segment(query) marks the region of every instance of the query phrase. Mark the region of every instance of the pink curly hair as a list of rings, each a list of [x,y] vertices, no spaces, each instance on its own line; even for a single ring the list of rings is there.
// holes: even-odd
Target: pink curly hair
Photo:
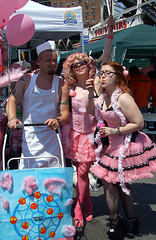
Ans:
[[[89,70],[88,74],[88,78],[92,78],[95,73],[96,73],[96,69],[95,62],[89,57],[84,53],[79,53],[79,52],[72,54],[69,56],[68,56],[66,60],[63,64],[63,68],[65,80],[70,84],[72,84],[70,85],[76,84],[77,80],[75,75],[73,73],[71,66],[75,61],[76,60],[85,60],[86,64],[87,65]]]

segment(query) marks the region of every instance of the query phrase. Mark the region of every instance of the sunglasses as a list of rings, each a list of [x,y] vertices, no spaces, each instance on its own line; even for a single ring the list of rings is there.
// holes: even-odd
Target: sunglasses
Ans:
[[[106,77],[108,77],[112,75],[112,74],[116,74],[116,72],[112,72],[112,71],[107,70],[105,71],[100,71],[100,75],[102,76],[103,75]]]
[[[86,65],[86,61],[84,60],[82,60],[76,63],[73,63],[71,66],[71,68],[76,68],[80,67],[84,65]]]

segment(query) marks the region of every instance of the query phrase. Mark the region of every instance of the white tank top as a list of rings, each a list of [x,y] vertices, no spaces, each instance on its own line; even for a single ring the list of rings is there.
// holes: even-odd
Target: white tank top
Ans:
[[[24,127],[23,135],[22,148],[22,157],[41,157],[43,158],[27,159],[21,159],[19,169],[27,168],[50,167],[54,167],[58,166],[58,162],[56,157],[59,159],[59,164],[61,164],[61,156],[59,143],[56,134],[57,133],[46,126],[31,126],[27,127]],[[30,81],[29,85],[24,95],[23,104],[23,123],[44,123],[47,119],[52,118],[59,116],[58,105],[59,100],[58,95],[59,77],[56,75],[53,76],[52,87],[50,90],[45,90],[41,89],[36,85],[36,81],[39,74],[33,74]],[[52,155],[56,156],[54,159]],[[51,157],[50,159],[48,158],[45,157]]]

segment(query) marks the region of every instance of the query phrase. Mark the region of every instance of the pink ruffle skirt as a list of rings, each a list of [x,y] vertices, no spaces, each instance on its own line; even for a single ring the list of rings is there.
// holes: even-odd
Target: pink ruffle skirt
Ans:
[[[156,172],[156,144],[151,141],[149,137],[145,134],[143,133],[139,133],[135,140],[135,142],[130,142],[129,148],[127,150],[124,155],[125,156],[122,161],[122,165],[124,172],[124,174],[125,182],[129,183],[130,182],[137,179],[146,178],[152,178],[153,176],[152,172]],[[97,162],[92,166],[91,171],[91,172],[95,174],[98,178],[106,180],[107,182],[115,184],[115,183],[120,182],[119,178],[118,165],[118,160],[120,144],[115,150],[111,145],[109,145],[105,152],[102,154],[101,159],[97,164]]]
[[[62,126],[62,140],[64,153],[65,157],[70,159],[74,161],[81,162],[91,162],[95,161],[95,151],[94,138],[93,133],[84,134],[80,132],[77,132],[72,129],[68,123]]]

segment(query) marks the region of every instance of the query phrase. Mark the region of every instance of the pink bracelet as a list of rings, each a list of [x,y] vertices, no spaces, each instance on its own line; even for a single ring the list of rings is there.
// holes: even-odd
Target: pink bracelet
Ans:
[[[113,33],[112,35],[108,34],[107,33],[106,38],[114,40],[113,39]]]

